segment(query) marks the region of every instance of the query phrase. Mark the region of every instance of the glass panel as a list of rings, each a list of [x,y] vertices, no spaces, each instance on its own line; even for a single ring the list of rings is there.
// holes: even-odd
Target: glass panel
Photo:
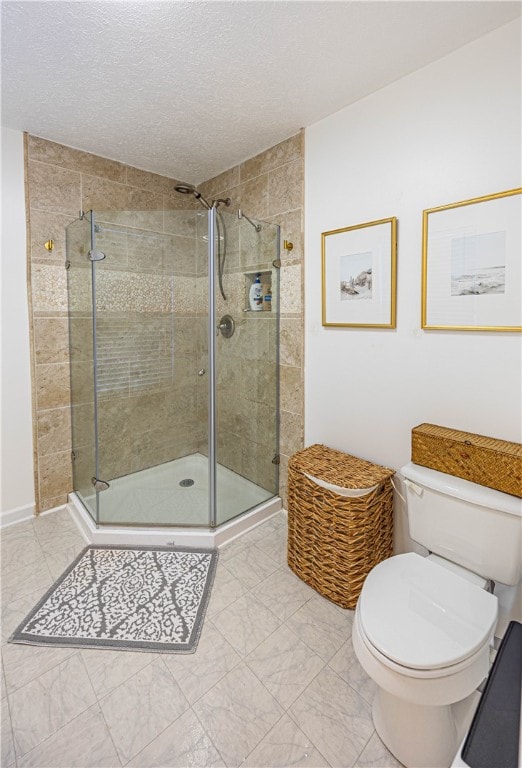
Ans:
[[[73,487],[95,521],[97,521],[97,510],[96,497],[91,480],[96,473],[96,450],[95,427],[93,329],[92,264],[88,256],[91,245],[91,228],[90,215],[86,215],[83,219],[76,220],[66,228],[66,252],[69,265],[67,272],[69,324],[71,394],[72,445],[73,453]]]
[[[109,489],[99,492],[100,522],[106,524],[159,525],[208,525],[208,467],[206,458],[198,451],[207,445],[206,403],[208,378],[206,359],[207,350],[206,289],[198,285],[199,241],[206,253],[206,214],[195,210],[166,210],[164,225],[162,212],[96,212],[95,247],[106,255],[95,267],[96,305],[96,382],[99,446],[99,479],[109,483]],[[202,273],[201,279],[206,283],[209,277]]]
[[[279,226],[265,222],[243,219],[223,211],[219,217],[219,251],[215,259],[216,283],[216,326],[220,328],[216,341],[217,462],[217,524],[222,523],[278,494],[278,465],[273,461],[278,453],[278,404],[279,272],[272,262],[279,257]],[[257,279],[255,289],[260,295],[260,302],[251,307],[250,292]],[[230,336],[226,326],[234,328]]]

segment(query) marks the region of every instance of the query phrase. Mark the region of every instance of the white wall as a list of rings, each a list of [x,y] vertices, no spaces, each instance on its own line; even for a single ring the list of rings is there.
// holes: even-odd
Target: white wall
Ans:
[[[421,239],[423,209],[480,196],[521,186],[521,31],[519,19],[308,128],[305,135],[305,308],[305,444],[319,442],[397,469],[410,459],[410,428],[424,421],[514,441],[521,441],[521,335],[513,333],[420,331]],[[321,232],[390,216],[398,217],[398,307],[396,331],[321,327]],[[397,551],[412,547],[404,531],[403,509],[397,520]]]
[[[1,307],[2,329],[1,402],[1,512],[0,523],[7,523],[34,513],[34,485],[32,419],[27,285],[23,133],[3,128],[1,137],[2,215],[2,272]]]

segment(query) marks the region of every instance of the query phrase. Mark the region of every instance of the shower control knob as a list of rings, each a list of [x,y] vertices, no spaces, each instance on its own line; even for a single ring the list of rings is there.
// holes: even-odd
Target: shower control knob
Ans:
[[[206,372],[207,371],[203,368],[198,371],[198,376],[203,376]]]

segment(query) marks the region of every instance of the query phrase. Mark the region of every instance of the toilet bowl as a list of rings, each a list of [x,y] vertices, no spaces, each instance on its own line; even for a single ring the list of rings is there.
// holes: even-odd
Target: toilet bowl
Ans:
[[[357,605],[352,635],[355,652],[363,668],[379,687],[373,705],[373,723],[381,739],[400,762],[413,768],[443,768],[450,765],[472,717],[478,698],[477,687],[486,676],[489,668],[489,651],[497,619],[497,598],[482,588],[483,582],[471,573],[468,579],[460,567],[455,573],[453,564],[445,565],[413,553],[391,557],[377,565],[367,577]]]

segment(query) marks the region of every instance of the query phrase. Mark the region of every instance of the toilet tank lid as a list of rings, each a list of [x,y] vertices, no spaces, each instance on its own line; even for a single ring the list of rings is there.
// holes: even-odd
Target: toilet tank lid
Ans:
[[[522,518],[522,500],[514,496],[444,473],[410,462],[399,470],[403,477],[413,483],[462,500],[498,511],[517,516]]]

